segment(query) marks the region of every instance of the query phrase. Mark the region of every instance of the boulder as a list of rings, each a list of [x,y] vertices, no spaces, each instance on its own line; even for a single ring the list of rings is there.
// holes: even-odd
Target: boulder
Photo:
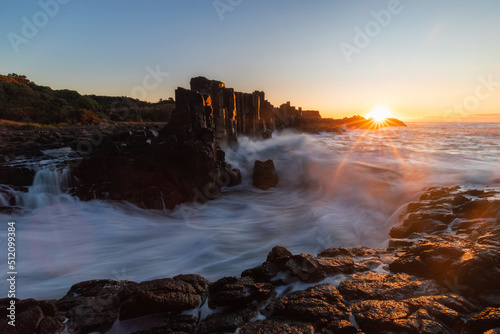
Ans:
[[[197,332],[201,334],[218,333],[231,333],[235,332],[238,328],[244,325],[250,321],[257,313],[254,307],[236,311],[228,311],[221,313],[214,313],[209,315],[204,319],[203,319]]]
[[[354,275],[341,282],[338,288],[343,297],[349,300],[393,300],[398,301],[426,294],[437,294],[441,292],[438,286],[431,281],[424,281],[416,279],[404,274],[397,274],[392,276],[387,274],[371,272],[367,272]]]
[[[260,321],[251,322],[247,324],[239,330],[239,334],[255,334],[278,333],[301,334],[310,334],[315,333],[314,327],[310,324],[306,324],[295,321],[288,321],[284,322],[277,320],[258,320]],[[358,332],[356,331],[350,333]]]
[[[257,282],[271,282],[275,285],[283,285],[298,281],[310,283],[315,283],[320,281],[329,275],[344,274],[351,274],[355,272],[369,270],[366,266],[355,263],[351,257],[341,257],[337,258],[323,257],[315,257],[309,254],[293,255],[283,246],[275,246],[269,254],[266,261],[259,266],[246,270],[242,273],[242,277],[250,277]],[[286,276],[286,278],[274,279],[280,272]]]
[[[398,258],[390,264],[390,269],[394,272],[403,272],[426,278],[435,279],[451,289],[458,289],[463,293],[472,295],[482,293],[488,290],[500,289],[500,248],[496,246],[477,244],[466,239],[454,236],[436,236],[425,239],[410,247]]]
[[[253,185],[259,189],[266,190],[277,186],[279,179],[274,166],[274,162],[272,160],[268,160],[264,162],[258,160],[255,161],[252,179],[253,179]]]
[[[167,319],[168,324],[164,326],[158,327],[153,328],[148,330],[143,330],[132,333],[134,334],[154,334],[177,333],[195,333],[197,328],[198,318],[193,315],[173,315]]]
[[[116,320],[119,314],[120,304],[137,290],[138,284],[134,282],[126,281],[100,280],[93,280],[78,283],[72,286],[66,295],[55,303],[60,311],[66,311],[65,316],[69,319],[67,325],[69,329],[87,333],[95,331],[106,331],[110,329]]]
[[[500,308],[487,308],[483,310],[483,311],[469,319],[467,322],[467,327],[475,333],[481,333],[486,332],[489,330],[496,329],[496,333],[500,331]]]
[[[0,168],[0,184],[4,184],[14,186],[22,187],[31,186],[34,180],[35,172],[34,170],[26,167],[21,167],[5,166]]]
[[[363,331],[380,333],[391,332],[424,333],[461,333],[465,326],[463,319],[468,317],[476,308],[461,297],[454,295],[442,295],[440,296],[430,296],[408,299],[403,301],[383,300],[371,300],[361,301],[355,304],[351,307],[351,311],[360,327]]]
[[[178,312],[192,309],[198,307],[205,298],[207,282],[200,276],[193,275],[188,279],[184,276],[141,282],[137,290],[126,300],[122,303],[120,311],[120,320],[130,319],[157,313]]]
[[[342,296],[336,288],[330,285],[318,285],[302,291],[298,291],[290,293],[274,301],[266,307],[266,314],[275,317],[283,317],[288,319],[301,321],[314,324],[327,322],[337,320],[347,320],[347,313],[348,309],[343,300]]]
[[[211,284],[209,290],[209,305],[212,307],[229,307],[233,309],[240,309],[245,307],[254,302],[261,302],[269,298],[274,291],[274,285],[267,283],[255,283],[252,279],[248,278],[225,277]]]

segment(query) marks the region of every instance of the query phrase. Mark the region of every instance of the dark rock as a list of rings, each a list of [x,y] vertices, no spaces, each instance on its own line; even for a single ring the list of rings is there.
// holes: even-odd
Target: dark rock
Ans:
[[[119,313],[120,302],[117,295],[104,295],[97,297],[85,297],[80,304],[70,309],[65,315],[69,319],[67,325],[72,330],[79,330],[85,333],[96,331],[104,332],[110,329],[117,318]]]
[[[189,274],[187,275],[178,275],[173,278],[175,280],[179,280],[187,283],[191,285],[195,290],[197,294],[203,295],[206,293],[209,285],[209,282],[203,277],[199,275]]]
[[[176,108],[172,115],[172,121],[157,133],[140,129],[140,135],[129,135],[117,134],[103,140],[103,145],[93,148],[91,154],[71,170],[79,181],[72,193],[84,200],[98,199],[127,200],[143,208],[156,209],[171,209],[181,203],[193,201],[205,202],[218,196],[222,187],[235,185],[241,183],[241,172],[220,159],[225,155],[220,154],[215,135],[211,97],[195,91],[178,88],[176,92]]]
[[[397,226],[391,229],[390,234],[391,238],[405,238],[409,236],[413,233],[419,233],[424,232],[430,234],[438,231],[442,231],[447,229],[448,225],[436,220],[428,219],[421,220],[408,220],[404,221],[402,225]]]
[[[266,309],[268,315],[284,317],[288,319],[298,320],[306,322],[315,323],[324,319],[329,321],[338,320],[346,320],[347,309],[342,297],[336,288],[330,285],[319,285],[309,288],[303,291],[298,291],[290,293],[272,302]]]
[[[494,218],[498,216],[500,212],[500,200],[495,200],[481,199],[467,202],[459,206],[454,208],[454,213],[458,214],[467,219],[482,218]]]
[[[244,325],[252,319],[256,315],[257,311],[252,308],[245,309],[234,312],[214,313],[207,316],[201,323],[199,328],[198,333],[202,334],[215,333],[225,333],[229,332],[231,333],[236,331],[236,329]]]
[[[0,321],[0,332],[3,334],[14,334],[19,333],[16,331],[16,327],[8,324],[8,320],[9,321],[11,320],[7,318],[1,318]]]
[[[482,333],[492,329],[500,329],[500,308],[486,308],[480,313],[469,319],[467,323],[467,327],[475,333]]]
[[[350,322],[346,320],[333,320],[323,329],[322,333],[349,334],[359,333],[359,332],[355,325],[354,325]]]
[[[269,254],[266,262],[259,266],[251,269],[245,270],[242,274],[243,277],[251,277],[258,282],[270,282],[280,272],[287,274],[289,278],[272,281],[274,285],[288,284],[297,281],[312,283],[318,282],[328,275],[333,275],[342,273],[349,274],[359,271],[364,271],[369,269],[364,265],[357,264],[349,257],[323,257],[317,258],[309,254],[293,255],[283,246],[276,246]]]
[[[239,334],[257,334],[278,333],[301,334],[311,334],[315,332],[313,327],[314,326],[298,322],[290,321],[284,322],[276,320],[258,320],[260,321],[251,322],[247,324],[239,330]],[[343,331],[338,333],[344,333]],[[349,332],[345,332],[346,334]]]
[[[243,277],[250,277],[258,282],[270,282],[272,278],[278,274],[280,270],[276,264],[267,261],[260,265],[254,268],[244,270],[241,275]]]
[[[448,236],[440,236],[438,237],[430,237],[409,248],[402,256],[390,264],[390,269],[395,272],[404,272],[418,276],[434,279],[451,288],[461,290],[465,293],[473,294],[488,290],[500,288],[500,248],[495,246],[475,244],[463,238]]]
[[[47,316],[43,318],[38,327],[37,334],[48,334],[61,333],[65,327],[63,323],[58,319],[50,316]]]
[[[213,117],[215,126],[216,136],[218,141],[224,141],[230,144],[236,144],[237,140],[236,117],[236,103],[234,90],[230,88],[226,88],[224,83],[214,80],[210,80],[204,77],[197,77],[191,79],[190,83],[191,89],[210,96],[211,103],[213,111]]]
[[[470,201],[470,199],[461,194],[455,196],[452,202],[452,205],[455,206],[459,206],[464,204]]]
[[[72,286],[66,295],[55,303],[58,309],[66,312],[65,316],[69,319],[67,325],[71,330],[87,332],[98,331],[105,331],[111,328],[119,313],[120,303],[126,299],[137,290],[139,284],[128,281],[98,280],[92,280],[78,283]]]
[[[332,248],[324,250],[317,256],[320,257],[331,257],[344,256],[348,256],[348,257],[352,256],[351,252],[347,249],[342,247],[343,248]]]
[[[392,248],[397,248],[406,247],[414,245],[417,240],[405,239],[391,239],[389,242],[389,247]]]
[[[381,273],[368,272],[355,275],[341,282],[338,288],[343,297],[349,300],[370,300],[374,299],[383,300],[394,300],[398,301],[426,294],[436,294],[441,292],[436,285],[431,282],[417,280],[407,275],[398,274],[393,276]]]
[[[132,294],[122,305],[120,311],[120,320],[124,320],[152,314],[168,312],[179,312],[195,308],[200,305],[202,298],[198,292],[205,292],[200,290],[200,285],[195,283],[196,288],[190,283],[179,278],[175,279],[169,278],[150,281],[140,283],[137,291]]]
[[[37,331],[37,329],[44,317],[43,311],[39,306],[35,306],[17,314],[16,319],[16,328],[19,333],[33,333]]]
[[[237,115],[236,116],[238,133],[248,136],[256,136],[259,132],[263,130],[263,123],[260,122],[259,113],[260,115],[260,97],[258,93],[247,93],[235,92],[236,102]]]
[[[25,187],[23,186],[31,186],[33,183],[35,172],[34,170],[24,167],[13,167],[5,166],[0,168],[0,184],[4,184],[8,185]]]
[[[17,303],[18,312],[23,312],[23,311],[33,307],[39,307],[41,308],[44,315],[47,316],[54,317],[58,314],[58,310],[54,302],[48,300],[44,300],[38,301],[34,299],[27,299],[21,301]]]
[[[229,307],[233,309],[237,309],[246,307],[249,304],[256,301],[259,302],[263,301],[269,298],[274,291],[273,285],[268,283],[257,283],[249,278],[244,278],[238,279],[235,277],[226,277],[217,281],[210,286],[209,293],[209,305],[212,307]]]
[[[446,325],[437,320],[424,308],[415,308],[405,302],[388,300],[384,301],[371,300],[369,301],[362,301],[353,305],[351,310],[357,322],[363,331],[371,333],[403,332],[412,333],[456,333]],[[437,310],[437,305],[434,305],[435,309]]]
[[[264,162],[257,160],[255,163],[253,173],[253,185],[258,188],[264,190],[274,187],[278,184],[279,179],[275,169],[274,164],[272,160],[268,160]]]
[[[168,323],[166,326],[156,327],[148,330],[138,331],[132,334],[165,334],[182,333],[195,334],[198,321],[198,319],[195,315],[175,315],[168,318]]]

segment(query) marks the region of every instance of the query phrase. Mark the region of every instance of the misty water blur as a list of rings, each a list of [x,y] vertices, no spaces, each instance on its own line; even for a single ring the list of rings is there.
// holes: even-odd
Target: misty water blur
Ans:
[[[242,171],[243,184],[232,188],[225,188],[217,199],[204,204],[184,204],[172,211],[143,210],[126,203],[99,201],[82,202],[66,193],[69,175],[67,170],[58,170],[44,164],[37,173],[34,184],[26,194],[0,185],[0,206],[7,206],[7,193],[14,194],[22,213],[10,215],[0,214],[0,222],[16,221],[17,232],[18,298],[58,298],[64,295],[71,285],[84,280],[108,278],[140,281],[186,273],[198,273],[210,279],[239,274],[245,269],[261,264],[272,247],[282,244],[294,253],[310,253],[314,255],[328,247],[353,246],[386,247],[388,240],[388,233],[407,203],[418,198],[421,191],[429,186],[448,185],[500,186],[499,154],[500,128],[498,124],[429,124],[412,124],[407,128],[391,128],[372,131],[354,130],[341,134],[312,135],[288,133],[275,134],[272,140],[258,141],[242,137],[236,150],[226,149],[226,161]],[[273,159],[280,179],[277,188],[264,191],[251,187],[251,177],[254,160]],[[5,246],[6,228],[0,231],[1,245]],[[7,248],[2,246],[2,257]]]

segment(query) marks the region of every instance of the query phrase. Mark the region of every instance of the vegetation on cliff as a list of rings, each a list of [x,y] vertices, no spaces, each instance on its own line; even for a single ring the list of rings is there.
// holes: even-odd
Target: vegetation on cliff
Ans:
[[[82,95],[76,91],[64,89],[60,90],[54,90],[47,86],[40,86],[31,81],[25,75],[11,74],[6,76],[0,74],[0,119],[26,123],[55,124],[61,123],[90,125],[110,121],[165,121],[174,106],[173,100],[168,100],[157,103],[150,103],[126,97],[117,97],[86,95]]]

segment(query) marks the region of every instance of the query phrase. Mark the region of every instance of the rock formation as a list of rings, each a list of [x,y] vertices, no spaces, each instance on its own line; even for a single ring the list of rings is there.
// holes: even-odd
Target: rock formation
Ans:
[[[179,88],[176,92],[176,108],[173,113],[171,122],[160,131],[153,129],[145,129],[104,139],[101,145],[93,151],[91,155],[71,170],[79,181],[72,192],[85,200],[96,198],[131,201],[141,207],[155,209],[170,209],[181,203],[202,198],[214,199],[219,193],[221,187],[235,185],[241,183],[241,176],[239,170],[232,169],[225,161],[225,155],[217,144],[211,96],[196,91]]]
[[[253,173],[252,177],[253,181],[253,185],[258,188],[264,190],[274,187],[278,184],[279,179],[277,174],[275,168],[274,164],[272,160],[268,160],[264,162],[259,160],[255,161]]]
[[[230,88],[226,88],[223,82],[208,79],[204,77],[191,78],[190,85],[192,90],[197,91],[210,96],[213,111],[213,115],[216,132],[216,137],[219,142],[226,141],[231,145],[236,144],[237,140],[236,119],[236,112],[235,95],[234,90]]]
[[[237,117],[238,129],[238,133],[249,136],[253,136],[257,135],[258,131],[263,129],[263,125],[260,119],[260,98],[258,94],[252,93],[245,93],[237,92],[236,95]]]

